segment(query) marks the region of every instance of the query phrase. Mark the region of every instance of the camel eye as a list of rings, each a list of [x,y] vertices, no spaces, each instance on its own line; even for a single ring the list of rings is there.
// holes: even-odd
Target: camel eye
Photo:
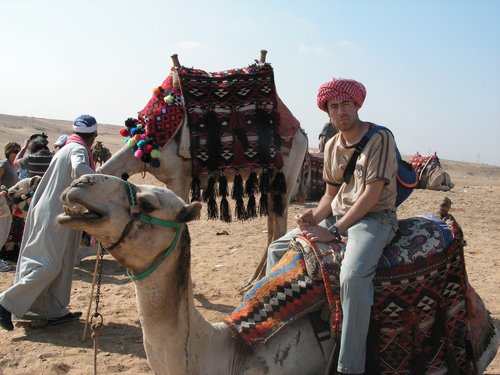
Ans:
[[[147,213],[149,213],[154,211],[157,209],[151,203],[146,200],[141,200],[139,203],[141,211]]]

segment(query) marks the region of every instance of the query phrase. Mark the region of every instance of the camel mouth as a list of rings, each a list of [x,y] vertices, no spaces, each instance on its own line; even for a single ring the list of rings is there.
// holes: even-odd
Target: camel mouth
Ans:
[[[97,220],[103,217],[104,215],[96,210],[87,207],[81,204],[74,203],[72,204],[64,204],[63,206],[64,210],[64,214],[59,215],[58,218],[59,223],[67,223],[71,221],[90,221]]]

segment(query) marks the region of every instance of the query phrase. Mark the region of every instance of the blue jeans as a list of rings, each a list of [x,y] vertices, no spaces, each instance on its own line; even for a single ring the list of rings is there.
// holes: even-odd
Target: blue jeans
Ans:
[[[386,211],[370,213],[350,227],[347,232],[348,239],[340,274],[340,296],[343,313],[342,331],[338,367],[338,372],[351,373],[363,373],[365,369],[366,343],[374,291],[372,282],[375,275],[377,265],[384,248],[393,238],[398,226],[396,212]],[[289,232],[271,244],[268,249],[267,266],[267,274],[288,249],[288,244],[291,239],[302,231],[298,228]],[[332,215],[318,224],[327,228],[334,224],[338,218]]]

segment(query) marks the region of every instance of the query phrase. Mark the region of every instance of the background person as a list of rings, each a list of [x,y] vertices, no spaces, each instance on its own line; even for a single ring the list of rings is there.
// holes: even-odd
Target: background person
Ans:
[[[19,144],[14,142],[10,142],[4,147],[5,160],[0,161],[0,186],[4,186],[8,189],[17,183],[19,179],[16,169],[14,166],[14,161],[21,148]],[[2,249],[7,241],[10,231],[12,220],[12,215],[8,215],[0,217],[0,249]],[[9,264],[0,260],[0,271],[9,271],[11,268]]]
[[[40,176],[41,178],[49,166],[53,156],[48,147],[48,141],[46,137],[34,135],[28,140],[26,140],[25,146],[19,153],[14,161],[14,166],[26,170],[28,173],[27,177]],[[26,148],[28,151],[28,155],[25,155]]]
[[[60,135],[54,143],[54,153],[55,153],[61,149],[66,143],[68,138],[68,135],[64,134],[62,135]]]
[[[32,319],[47,319],[49,326],[76,319],[81,316],[81,312],[69,312],[68,305],[70,300],[73,271],[82,233],[56,224],[55,217],[65,211],[59,198],[64,189],[70,185],[73,180],[85,174],[94,173],[95,167],[90,149],[96,138],[98,125],[94,117],[83,114],[73,122],[74,133],[68,139],[66,144],[54,157],[48,169],[42,178],[34,195],[28,214],[13,286],[0,294],[0,325],[7,330],[13,330],[12,314],[19,318]]]

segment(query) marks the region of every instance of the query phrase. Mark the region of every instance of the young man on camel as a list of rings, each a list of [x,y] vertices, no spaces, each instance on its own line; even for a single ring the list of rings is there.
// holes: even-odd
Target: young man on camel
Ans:
[[[68,139],[65,146],[54,156],[50,165],[39,183],[28,212],[15,278],[14,285],[0,294],[0,325],[7,330],[13,330],[12,314],[18,318],[46,320],[49,326],[77,319],[81,316],[81,312],[70,312],[68,306],[70,300],[73,271],[82,233],[56,223],[55,217],[65,212],[59,196],[75,179],[85,174],[94,173],[95,167],[90,149],[96,138],[98,125],[94,117],[87,115],[82,115],[73,122],[74,133]]]
[[[397,229],[396,204],[397,187],[396,182],[397,167],[395,142],[391,133],[383,128],[372,136],[357,159],[355,168],[349,182],[344,182],[344,173],[357,144],[373,124],[360,120],[358,114],[366,95],[366,89],[361,83],[348,79],[334,79],[320,86],[317,98],[318,107],[327,113],[338,132],[325,146],[323,177],[326,183],[326,190],[317,207],[297,216],[295,220],[297,228],[271,244],[268,249],[267,268],[268,273],[287,250],[290,239],[301,232],[313,241],[332,241],[347,237],[347,245],[340,272],[341,300],[343,318],[339,357],[337,370],[341,374],[363,374],[365,369],[366,340],[373,301],[373,280],[378,262],[384,248],[393,238]]]

